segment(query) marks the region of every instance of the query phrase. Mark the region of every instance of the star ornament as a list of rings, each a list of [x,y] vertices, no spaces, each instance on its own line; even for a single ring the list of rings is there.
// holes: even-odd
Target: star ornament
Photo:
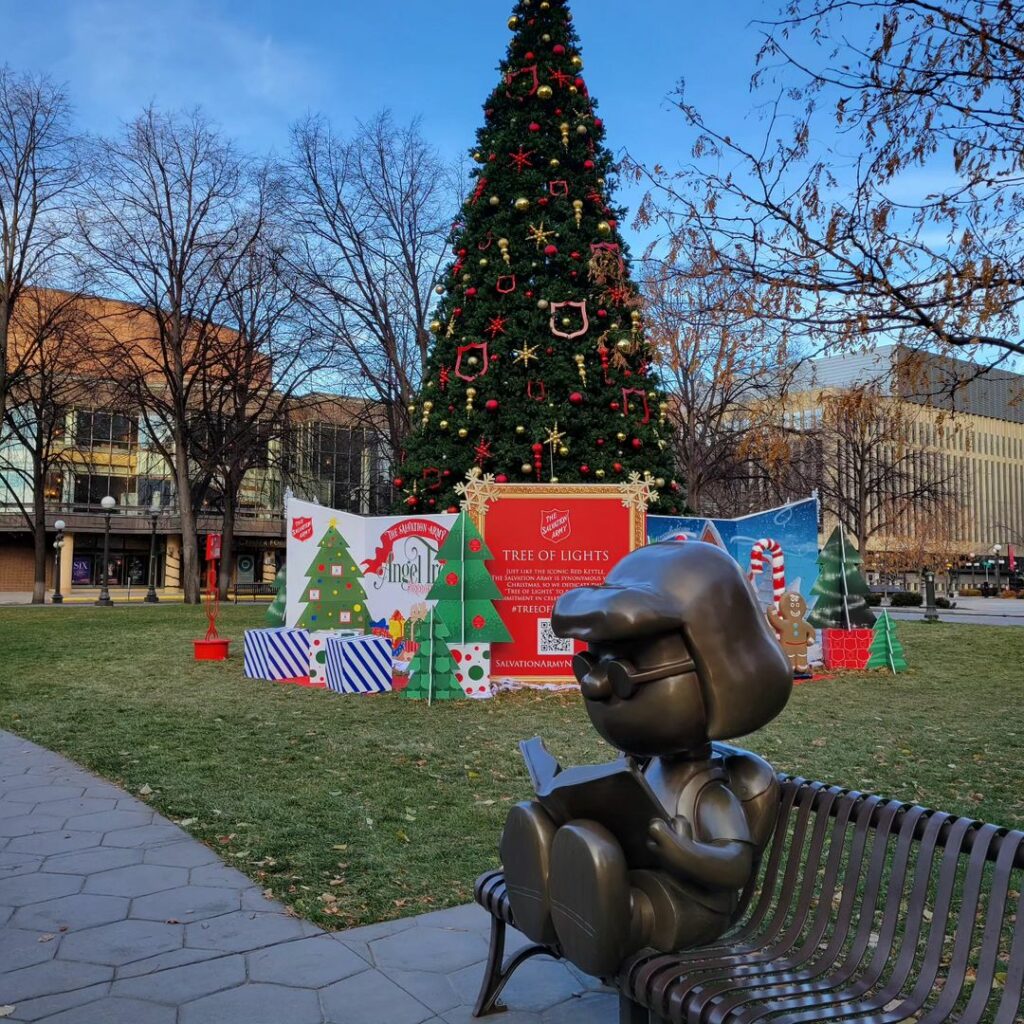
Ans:
[[[509,154],[511,162],[516,169],[517,173],[521,174],[524,168],[532,168],[531,158],[535,151],[524,151],[522,146],[520,146],[518,152]]]
[[[539,346],[524,345],[521,349],[516,352],[514,363],[521,363],[528,368],[531,361],[540,361],[536,353]]]
[[[544,443],[553,447],[560,445],[567,435],[559,430],[557,420],[553,427],[548,432],[548,436],[544,439]]]
[[[478,468],[468,472],[466,482],[457,484],[455,489],[457,494],[462,498],[461,505],[462,509],[470,514],[485,513],[490,502],[497,500],[500,495],[500,488],[495,481],[494,473],[480,474]]]
[[[539,225],[529,225],[528,232],[528,239],[535,241],[538,250],[547,245],[550,239],[556,236],[557,231],[545,229],[543,220]]]
[[[492,339],[496,338],[500,334],[504,334],[505,330],[506,318],[500,315],[492,318],[485,329]]]
[[[639,511],[645,511],[651,503],[657,499],[658,495],[657,491],[650,481],[642,478],[638,472],[634,471],[629,474],[629,479],[618,484],[618,488],[622,495],[622,505],[627,508]]]

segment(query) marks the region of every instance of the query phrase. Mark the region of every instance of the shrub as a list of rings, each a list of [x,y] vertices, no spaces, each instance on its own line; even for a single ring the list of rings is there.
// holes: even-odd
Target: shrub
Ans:
[[[961,587],[958,591],[959,595],[965,597],[977,597],[981,596],[981,592],[979,588],[973,587]]]
[[[1018,596],[1018,592],[1010,590],[1004,590],[999,592],[999,597],[1005,599],[1013,599]]]
[[[867,605],[871,607],[877,607],[881,605],[882,595],[877,593],[869,593],[866,598]]]
[[[951,607],[951,603],[949,599],[945,597],[940,596],[936,598],[936,607],[940,609],[948,609]]]
[[[891,597],[891,603],[893,607],[918,607],[922,605],[923,599],[921,593],[909,592],[896,592]]]

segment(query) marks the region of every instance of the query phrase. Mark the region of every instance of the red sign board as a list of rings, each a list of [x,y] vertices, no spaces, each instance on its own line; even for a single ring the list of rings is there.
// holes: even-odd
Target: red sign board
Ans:
[[[644,509],[624,506],[622,493],[613,485],[502,485],[497,499],[491,502],[479,525],[494,557],[487,565],[504,598],[497,606],[513,638],[511,642],[491,645],[491,672],[494,679],[510,678],[529,683],[572,682],[571,659],[578,645],[554,636],[550,623],[552,606],[561,593],[576,587],[601,585],[611,568],[626,554],[645,543],[646,521]]]
[[[312,538],[313,534],[313,522],[312,517],[293,517],[291,526],[292,536],[299,541],[306,541]]]
[[[207,561],[215,560],[221,558],[221,548],[222,538],[221,534],[208,534],[206,537],[206,546],[205,557]]]

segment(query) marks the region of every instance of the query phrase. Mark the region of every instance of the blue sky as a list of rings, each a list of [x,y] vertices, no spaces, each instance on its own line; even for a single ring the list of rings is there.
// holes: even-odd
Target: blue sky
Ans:
[[[168,109],[201,105],[245,148],[258,153],[285,147],[289,124],[309,111],[322,112],[342,128],[387,106],[402,119],[423,115],[425,134],[451,158],[471,147],[484,99],[496,81],[495,65],[507,46],[510,0],[379,0],[376,4],[337,0],[81,0],[0,0],[5,37],[19,45],[2,57],[18,68],[41,70],[67,85],[81,124],[92,133],[108,133],[150,101]],[[760,36],[750,20],[774,12],[774,4],[743,0],[717,6],[666,0],[577,0],[572,7],[582,40],[588,84],[600,103],[613,150],[627,149],[641,159],[671,163],[686,158],[690,141],[679,114],[666,109],[665,98],[683,75],[690,94],[714,119],[734,132],[751,119],[748,81]],[[635,207],[635,193],[619,196]]]

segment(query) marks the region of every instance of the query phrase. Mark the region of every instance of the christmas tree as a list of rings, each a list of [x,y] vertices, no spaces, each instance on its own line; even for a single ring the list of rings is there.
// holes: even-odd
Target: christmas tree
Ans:
[[[284,625],[286,616],[286,567],[282,566],[275,577],[275,596],[266,613],[266,621],[269,627],[280,627]]]
[[[357,629],[367,633],[369,622],[365,591],[362,585],[362,574],[352,558],[345,540],[338,530],[336,519],[331,518],[328,529],[318,544],[318,553],[306,573],[309,581],[301,598],[304,608],[297,625],[313,631],[341,628]]]
[[[435,610],[431,609],[426,622],[426,635],[420,642],[419,648],[409,666],[410,684],[402,691],[401,696],[408,699],[445,700],[461,699],[465,697],[464,689],[457,680],[455,664],[448,647],[450,636],[448,629]]]
[[[870,648],[870,658],[866,667],[870,669],[890,669],[894,674],[906,671],[908,667],[903,648],[896,631],[895,624],[886,611],[884,610],[874,626],[874,636]]]
[[[604,144],[605,130],[583,76],[579,42],[566,0],[520,0],[508,25],[513,33],[497,87],[484,105],[485,124],[477,133],[473,187],[452,232],[453,257],[437,290],[442,296],[430,327],[436,336],[420,396],[410,408],[414,422],[396,483],[398,506],[419,511],[457,511],[454,487],[475,464],[499,481],[624,482],[633,470],[654,483],[661,495],[653,509],[674,512],[683,501],[673,473],[666,398],[657,386],[636,288],[631,282],[627,249],[618,229],[625,212],[612,203],[614,160]]]
[[[484,562],[493,557],[467,512],[462,511],[438,552],[437,558],[441,566],[439,575],[427,598],[437,601],[436,612],[450,632],[449,644],[506,642],[512,639],[493,602],[502,597]]]
[[[852,629],[873,627],[876,619],[867,604],[868,586],[860,571],[861,556],[845,537],[841,527],[836,527],[818,557],[819,575],[812,589],[817,599],[808,620],[811,625],[820,629]]]

